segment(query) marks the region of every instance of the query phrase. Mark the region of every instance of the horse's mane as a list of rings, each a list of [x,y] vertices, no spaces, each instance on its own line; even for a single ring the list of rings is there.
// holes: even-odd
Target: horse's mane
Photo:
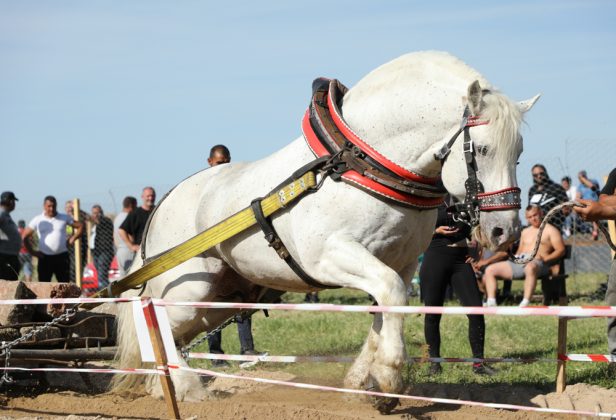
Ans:
[[[519,128],[522,121],[522,113],[515,103],[498,91],[493,91],[489,94],[483,97],[487,107],[482,111],[483,116],[490,121],[489,125],[491,129],[495,134],[492,145],[493,153],[489,154],[493,157],[497,166],[506,166],[518,158],[517,153],[521,150],[519,146],[521,139],[519,135]]]
[[[490,120],[489,128],[494,134],[489,154],[497,165],[508,165],[517,158],[516,153],[520,150],[518,132],[522,118],[522,114],[517,106],[503,94],[493,87],[489,81],[476,70],[458,58],[448,53],[439,51],[422,51],[406,54],[380,66],[364,77],[348,95],[359,101],[358,109],[371,108],[370,112],[361,112],[359,131],[364,127],[374,126],[370,119],[380,120],[393,117],[385,114],[413,95],[424,95],[423,107],[428,108],[437,107],[441,110],[450,110],[439,114],[432,114],[430,118],[441,118],[441,127],[449,127],[455,119],[461,117],[463,102],[470,84],[477,80],[483,89],[490,92],[484,96],[485,108],[482,112],[482,116]],[[430,80],[430,86],[448,85],[449,89],[428,89],[425,83],[420,85],[413,82],[419,80]],[[387,86],[400,94],[392,95],[390,90],[380,88]],[[380,146],[385,150],[390,145],[384,144]],[[372,100],[382,94],[381,100]],[[410,113],[401,117],[406,118]],[[390,106],[383,106],[384,102]]]

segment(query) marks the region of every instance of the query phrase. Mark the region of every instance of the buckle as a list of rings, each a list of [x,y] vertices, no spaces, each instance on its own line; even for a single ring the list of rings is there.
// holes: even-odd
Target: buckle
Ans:
[[[464,153],[473,153],[473,148],[474,148],[472,139],[468,139],[470,140],[467,142],[465,141],[463,144],[463,149]]]

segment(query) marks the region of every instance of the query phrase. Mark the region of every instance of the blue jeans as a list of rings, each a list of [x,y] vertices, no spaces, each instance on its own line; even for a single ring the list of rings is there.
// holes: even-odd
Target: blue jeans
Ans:
[[[254,345],[251,327],[252,329],[251,318],[250,317],[242,321],[238,321],[237,323],[240,345],[240,353],[242,354],[248,351],[254,351]],[[219,354],[224,354],[221,344],[221,333],[219,332],[208,338],[209,349],[210,353]]]
[[[93,254],[94,264],[98,274],[98,289],[100,290],[107,287],[109,284],[108,276],[109,274],[109,269],[113,259],[114,255],[112,251],[106,251],[98,252],[94,251]]]

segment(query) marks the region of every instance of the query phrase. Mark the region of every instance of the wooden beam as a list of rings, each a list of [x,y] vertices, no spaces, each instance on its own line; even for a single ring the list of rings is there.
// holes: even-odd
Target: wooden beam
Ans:
[[[151,298],[142,298],[141,302],[149,332],[150,337],[153,347],[154,354],[158,370],[162,370],[165,374],[160,376],[161,383],[167,407],[169,418],[180,419],[179,409],[177,404],[174,386],[170,374],[163,342],[153,304]]]
[[[568,318],[564,317],[558,317],[558,335],[557,352],[557,356],[562,355],[566,355],[567,349],[567,328]],[[558,357],[557,365],[556,388],[556,392],[561,393],[565,391],[566,385],[566,361]]]

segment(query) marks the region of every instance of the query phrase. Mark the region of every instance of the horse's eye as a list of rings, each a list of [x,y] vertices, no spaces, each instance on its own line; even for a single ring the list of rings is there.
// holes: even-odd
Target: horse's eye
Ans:
[[[484,146],[482,145],[477,147],[477,153],[481,154],[482,156],[486,156],[488,152],[488,146]]]

